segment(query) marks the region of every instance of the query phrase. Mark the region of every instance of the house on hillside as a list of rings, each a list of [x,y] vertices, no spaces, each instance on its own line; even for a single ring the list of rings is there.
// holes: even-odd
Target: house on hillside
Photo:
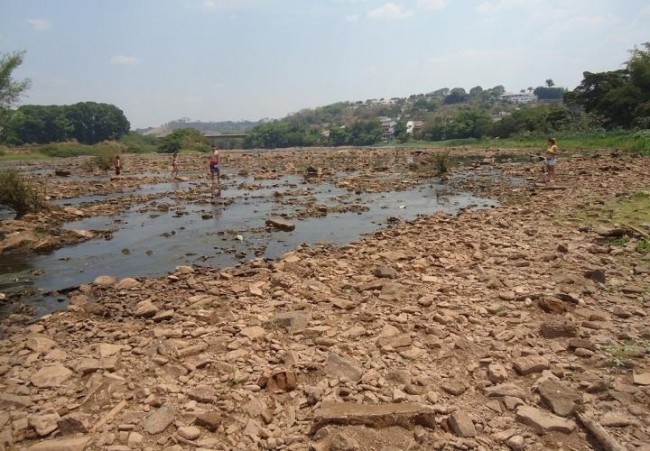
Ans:
[[[535,102],[538,100],[536,95],[532,93],[528,92],[521,93],[505,93],[501,95],[501,99],[512,103],[521,104],[525,104]]]
[[[424,126],[424,122],[422,121],[415,121],[411,120],[406,122],[406,132],[407,134],[412,136],[415,132],[419,131]]]
[[[390,118],[384,116],[380,116],[379,120],[382,126],[384,139],[392,139],[394,135],[395,129],[397,122]]]

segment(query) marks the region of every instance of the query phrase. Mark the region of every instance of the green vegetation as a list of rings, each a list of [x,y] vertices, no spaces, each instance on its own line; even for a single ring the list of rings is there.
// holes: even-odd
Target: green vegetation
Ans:
[[[2,133],[11,116],[11,112],[10,108],[18,101],[30,85],[30,81],[26,79],[18,81],[12,78],[13,71],[23,63],[24,52],[16,52],[11,54],[0,54],[0,138],[2,138]]]
[[[109,140],[118,140],[129,131],[130,125],[122,110],[112,105],[92,102],[82,102],[67,106],[59,106],[23,105],[11,114],[3,133],[4,142],[13,145],[38,144],[75,140],[84,144],[94,144]]]
[[[649,254],[650,252],[650,240],[643,238],[645,239],[640,239],[635,245],[635,250],[640,253],[645,254]]]
[[[158,145],[158,151],[165,153],[173,153],[182,150],[190,150],[202,152],[207,152],[211,149],[208,141],[201,132],[192,128],[180,128],[173,131],[173,132],[161,139]]]
[[[158,150],[158,139],[152,136],[145,136],[135,132],[129,132],[120,139],[120,143],[126,147],[128,153],[151,153]]]
[[[27,213],[41,209],[44,205],[44,196],[37,187],[26,180],[14,169],[0,171],[0,204],[8,208],[16,213],[16,217],[20,217]]]
[[[628,359],[635,357],[643,357],[643,355],[650,353],[650,341],[642,340],[638,340],[634,341],[627,341],[621,344],[611,346],[605,349],[609,353],[612,355],[611,364],[616,367],[624,367],[628,365]]]

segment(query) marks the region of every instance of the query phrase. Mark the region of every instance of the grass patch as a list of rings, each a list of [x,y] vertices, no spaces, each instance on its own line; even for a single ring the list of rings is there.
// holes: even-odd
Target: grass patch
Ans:
[[[650,193],[646,191],[640,191],[626,197],[621,198],[608,202],[597,209],[590,205],[584,205],[580,211],[575,213],[572,220],[591,226],[598,225],[610,225],[614,224],[627,225],[642,228],[642,224],[650,223]],[[626,245],[626,242],[618,243],[614,242],[611,244]]]
[[[635,245],[635,250],[640,253],[646,254],[650,254],[650,240],[643,238],[645,239],[640,239]]]
[[[20,217],[30,212],[37,211],[44,208],[44,196],[39,187],[26,179],[14,169],[0,171],[0,205],[4,205],[12,211],[16,213],[16,217]]]
[[[561,155],[568,151],[601,150],[618,150],[635,155],[650,156],[650,130],[644,130],[633,132],[623,132],[619,131],[607,132],[591,132],[568,134],[558,133],[553,135],[558,141]],[[395,147],[412,148],[464,147],[490,147],[518,149],[529,149],[542,150],[546,149],[548,134],[530,134],[501,139],[482,138],[459,139],[431,142],[414,140]]]

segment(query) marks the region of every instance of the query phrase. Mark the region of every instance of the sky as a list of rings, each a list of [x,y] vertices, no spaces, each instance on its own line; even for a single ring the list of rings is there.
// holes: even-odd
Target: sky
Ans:
[[[21,104],[64,105],[85,101],[110,103],[123,110],[133,129],[153,127],[181,118],[204,121],[251,120],[282,117],[301,110],[338,102],[398,97],[431,92],[441,88],[504,87],[511,92],[544,85],[549,77],[558,86],[573,89],[581,83],[583,71],[598,72],[622,68],[632,48],[650,40],[650,0],[142,0],[0,0],[0,55],[25,50],[24,63],[13,73],[15,79],[29,78],[32,83]]]

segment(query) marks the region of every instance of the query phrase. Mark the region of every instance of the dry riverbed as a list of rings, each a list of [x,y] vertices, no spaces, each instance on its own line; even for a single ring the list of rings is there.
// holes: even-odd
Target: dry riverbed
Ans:
[[[106,274],[68,293],[69,308],[28,325],[5,322],[6,334],[0,345],[0,446],[6,449],[55,450],[109,449],[368,450],[532,450],[649,449],[650,437],[650,262],[649,213],[650,159],[612,156],[607,152],[561,159],[557,186],[540,185],[539,165],[494,149],[476,151],[453,149],[472,169],[450,176],[449,190],[465,190],[500,200],[500,207],[451,215],[440,213],[408,221],[393,221],[372,235],[344,246],[302,246],[275,260],[250,259],[230,268],[179,266],[166,277],[116,279]],[[225,166],[253,175],[258,180],[305,174],[310,166],[337,186],[359,193],[406,189],[423,177],[421,162],[429,161],[427,152],[417,156],[407,150],[342,150],[227,153]],[[22,227],[59,227],[68,217],[114,213],[136,201],[126,192],[144,183],[158,183],[169,177],[161,156],[125,157],[126,174],[122,179],[91,182],[80,178],[47,189],[52,199],[119,192],[115,202],[98,202],[24,219]],[[198,193],[210,188],[198,158],[185,158],[185,172]],[[300,210],[322,215],[322,209],[301,200]],[[204,202],[198,194],[185,197],[184,202]]]

